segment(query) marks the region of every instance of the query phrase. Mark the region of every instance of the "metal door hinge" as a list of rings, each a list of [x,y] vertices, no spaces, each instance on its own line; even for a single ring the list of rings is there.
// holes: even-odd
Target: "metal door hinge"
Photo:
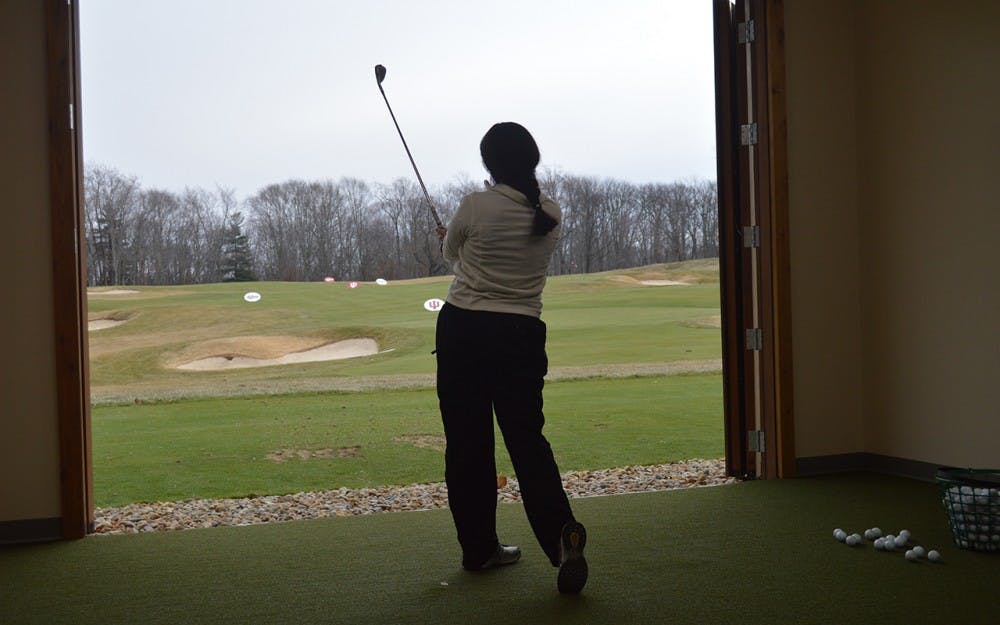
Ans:
[[[749,20],[746,22],[737,23],[737,36],[739,44],[744,44],[752,42],[755,40],[755,24],[753,20]]]
[[[748,450],[752,452],[765,453],[766,440],[764,431],[760,430],[747,431],[748,437]]]
[[[758,128],[756,123],[752,123],[750,124],[744,124],[740,126],[740,138],[742,146],[755,145],[758,143]]]
[[[763,349],[762,329],[758,328],[750,328],[745,330],[746,351],[759,351]]]
[[[743,231],[743,246],[746,248],[760,248],[760,225],[754,225],[752,226],[744,226]]]

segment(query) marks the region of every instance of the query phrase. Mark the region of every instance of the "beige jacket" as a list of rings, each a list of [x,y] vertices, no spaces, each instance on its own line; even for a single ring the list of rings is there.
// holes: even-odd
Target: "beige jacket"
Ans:
[[[451,305],[466,309],[520,314],[539,317],[542,309],[541,294],[544,287],[551,256],[559,239],[559,225],[544,237],[531,234],[534,211],[527,203],[527,197],[510,186],[499,184],[485,191],[471,193],[463,199],[449,225],[442,249],[445,260],[451,264],[455,276],[446,299]],[[541,198],[543,210],[561,222],[561,210],[555,202],[543,194]]]

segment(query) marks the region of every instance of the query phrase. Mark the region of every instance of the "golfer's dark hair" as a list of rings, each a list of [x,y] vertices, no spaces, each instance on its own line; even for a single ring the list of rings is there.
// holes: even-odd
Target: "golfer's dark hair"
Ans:
[[[534,219],[532,233],[536,235],[547,235],[559,222],[542,209],[539,186],[535,174],[535,170],[540,160],[540,154],[537,144],[526,128],[514,122],[501,122],[493,125],[484,136],[480,145],[481,156],[484,164],[495,182],[508,185],[524,194],[534,210]]]

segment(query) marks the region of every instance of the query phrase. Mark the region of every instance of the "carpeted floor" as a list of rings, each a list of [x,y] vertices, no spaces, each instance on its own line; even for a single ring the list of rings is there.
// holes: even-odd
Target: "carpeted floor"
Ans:
[[[529,624],[566,623],[781,624],[828,623],[836,625],[938,623],[990,625],[1000,622],[1000,601],[996,594],[1000,555],[965,551],[953,546],[936,485],[870,474],[853,475],[738,484],[730,486],[574,500],[576,515],[588,526],[591,578],[582,597],[560,596],[555,589],[555,574],[534,542],[520,505],[500,505],[501,539],[523,545],[524,559],[514,566],[477,574],[461,572],[449,513],[445,510],[122,536],[98,536],[71,542],[0,549],[0,623],[101,623],[328,623]],[[834,527],[859,532],[876,525],[888,532],[909,528],[916,543],[942,551],[943,563],[907,562],[901,552],[879,553],[870,546],[850,548],[831,538]]]

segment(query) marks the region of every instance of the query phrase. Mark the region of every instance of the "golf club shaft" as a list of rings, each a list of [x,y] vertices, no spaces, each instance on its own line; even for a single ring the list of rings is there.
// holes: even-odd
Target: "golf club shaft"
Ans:
[[[402,132],[392,110],[385,93],[379,82],[378,86],[389,111],[395,126],[403,144],[422,190],[435,222],[438,227],[442,227],[443,225],[431,200],[428,192],[408,147]]]

